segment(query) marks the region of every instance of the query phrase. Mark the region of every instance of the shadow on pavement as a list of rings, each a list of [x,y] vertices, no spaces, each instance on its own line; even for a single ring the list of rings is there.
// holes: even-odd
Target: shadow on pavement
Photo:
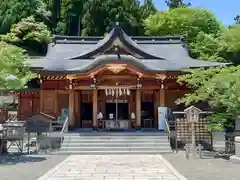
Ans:
[[[0,156],[0,166],[3,165],[15,165],[21,163],[38,162],[40,162],[46,160],[46,158],[45,157],[29,155],[21,155],[13,154],[10,154],[6,155]]]

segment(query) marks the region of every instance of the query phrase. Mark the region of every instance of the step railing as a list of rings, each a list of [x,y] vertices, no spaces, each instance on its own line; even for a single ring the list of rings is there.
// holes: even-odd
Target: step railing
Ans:
[[[65,133],[69,132],[68,131],[68,117],[66,117],[66,118],[63,125],[62,129],[60,133],[61,139],[61,143],[63,143]]]
[[[169,123],[167,117],[164,118],[165,126],[164,131],[165,135],[169,136],[168,137],[169,142],[170,142],[171,136],[171,132]]]

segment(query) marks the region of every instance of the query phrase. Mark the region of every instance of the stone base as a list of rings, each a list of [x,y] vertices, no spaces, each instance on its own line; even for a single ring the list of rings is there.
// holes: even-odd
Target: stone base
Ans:
[[[240,165],[240,157],[239,157],[235,155],[234,155],[230,157],[230,161],[234,162],[235,163],[239,163]]]

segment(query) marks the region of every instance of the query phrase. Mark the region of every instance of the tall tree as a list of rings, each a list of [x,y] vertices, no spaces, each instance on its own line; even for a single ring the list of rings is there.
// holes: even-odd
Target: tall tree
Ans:
[[[216,18],[217,17],[208,10],[191,8],[175,8],[173,9],[159,12],[156,14],[151,16],[144,21],[144,25],[146,32],[146,34],[154,36],[169,35],[179,35],[183,36],[185,41],[189,44],[191,56],[195,58],[203,58],[210,57],[212,58],[219,53],[211,51],[218,51],[218,44],[215,40],[215,38],[218,38],[224,30],[224,27],[220,21]],[[207,43],[206,45],[201,43],[203,40]],[[201,47],[197,46],[201,44]],[[207,40],[211,40],[210,42]],[[203,45],[205,46],[203,49]]]
[[[157,11],[157,10],[152,0],[145,0],[144,4],[141,6],[142,15],[142,19],[144,20],[150,16],[151,15],[155,14]]]
[[[113,22],[119,21],[123,23],[123,27],[126,32],[131,35],[143,35],[143,29],[141,23],[143,16],[147,16],[147,14],[152,14],[146,11],[144,12],[139,2],[135,0],[88,0],[84,5],[84,14],[82,23],[83,27],[82,35],[99,35],[101,36],[109,30]],[[149,1],[149,3],[144,5],[144,7],[149,8],[149,4],[153,2]],[[152,8],[149,10],[152,11]]]
[[[240,24],[236,24],[226,29],[225,30],[221,35],[219,39],[219,42],[221,46],[220,52],[223,57],[225,57],[225,59],[229,59],[230,60],[234,63],[236,64],[240,64],[240,28]]]
[[[46,4],[41,0],[1,0],[0,5],[0,34],[4,34],[10,31],[12,25],[19,22],[22,18],[24,18],[28,17],[32,15],[39,18],[40,20],[44,20],[42,19],[46,18],[46,10],[45,12]]]
[[[81,23],[83,15],[83,9],[84,3],[86,3],[90,0],[61,0],[61,5],[60,14],[58,18],[57,19],[56,33],[58,34],[69,35],[73,35],[75,36],[81,34]],[[57,1],[59,0],[55,0],[53,1]]]
[[[191,3],[184,3],[184,1],[182,0],[165,0],[165,2],[169,8],[174,8],[183,7],[187,7],[191,5]]]

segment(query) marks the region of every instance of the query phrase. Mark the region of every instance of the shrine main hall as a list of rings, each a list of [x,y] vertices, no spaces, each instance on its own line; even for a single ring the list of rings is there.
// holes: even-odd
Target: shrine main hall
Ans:
[[[19,93],[18,120],[25,120],[35,112],[42,112],[55,117],[61,117],[64,110],[67,114],[69,127],[76,128],[104,128],[103,121],[108,120],[115,122],[118,121],[118,128],[124,127],[125,128],[158,128],[158,107],[167,107],[173,110],[182,110],[183,107],[175,103],[177,99],[190,92],[191,90],[185,86],[177,83],[178,76],[184,74],[186,69],[204,67],[210,67],[221,66],[221,63],[194,59],[189,56],[187,47],[183,42],[181,38],[176,36],[156,37],[145,36],[141,37],[131,37],[126,34],[121,27],[116,26],[104,37],[92,37],[54,36],[51,43],[48,46],[48,51],[45,57],[30,61],[30,65],[34,72],[39,74],[39,78],[34,79],[29,82],[29,88]],[[102,116],[99,122],[99,115],[100,111]],[[116,128],[113,123],[112,128]]]

